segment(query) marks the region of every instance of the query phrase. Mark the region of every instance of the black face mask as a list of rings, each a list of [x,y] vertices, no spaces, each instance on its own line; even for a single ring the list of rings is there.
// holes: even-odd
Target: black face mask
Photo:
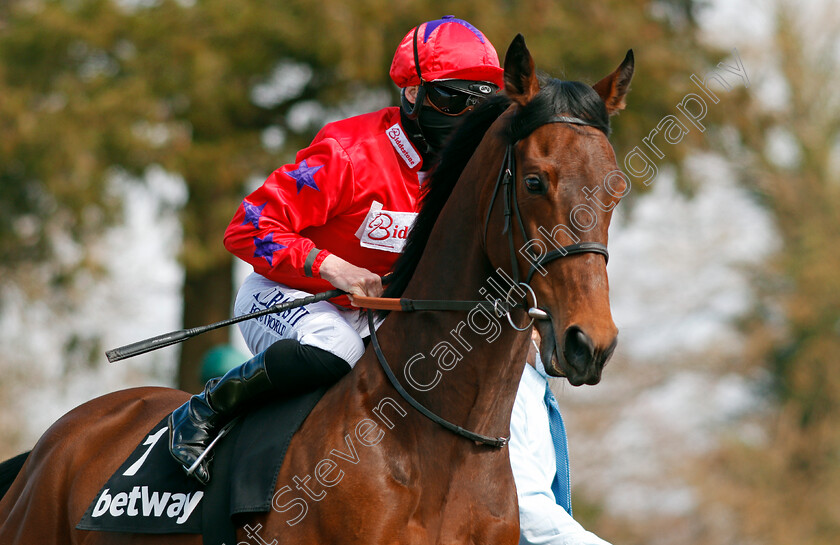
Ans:
[[[408,114],[415,106],[408,101],[403,93],[401,97],[401,122],[411,140],[415,145],[423,158],[425,169],[429,168],[437,159],[438,155],[448,136],[452,133],[460,118],[445,115],[428,106],[422,106],[416,119],[410,119]]]
[[[437,153],[442,149],[447,139],[452,133],[460,121],[460,117],[449,116],[439,112],[433,108],[423,105],[418,116],[418,121],[424,136],[430,147]]]

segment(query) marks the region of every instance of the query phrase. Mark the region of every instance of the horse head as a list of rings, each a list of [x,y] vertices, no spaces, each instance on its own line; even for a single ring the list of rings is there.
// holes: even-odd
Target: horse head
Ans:
[[[622,109],[635,64],[630,50],[618,68],[593,86],[543,77],[536,74],[533,59],[520,34],[514,39],[506,55],[504,65],[505,93],[513,103],[500,119],[507,152],[493,195],[483,194],[486,204],[485,249],[493,267],[511,271],[514,280],[520,284],[540,339],[539,351],[547,372],[553,376],[564,376],[574,385],[599,383],[603,368],[617,345],[617,331],[609,307],[606,246],[612,211],[631,186],[619,169],[609,140],[609,117]]]

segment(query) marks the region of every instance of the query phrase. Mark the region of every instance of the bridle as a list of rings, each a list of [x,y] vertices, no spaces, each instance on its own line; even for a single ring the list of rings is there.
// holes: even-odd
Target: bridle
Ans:
[[[532,253],[531,267],[524,282],[520,281],[519,266],[516,254],[512,220],[514,216],[525,241],[529,240],[518,204],[515,188],[516,176],[515,146],[518,140],[508,143],[487,212],[483,232],[485,249],[487,232],[491,215],[499,192],[503,192],[504,224],[502,233],[508,235],[512,274],[515,286],[524,287],[534,299],[534,305],[529,307],[526,296],[522,302],[501,310],[505,312],[512,327],[520,331],[526,331],[536,319],[552,321],[550,313],[540,307],[530,283],[534,273],[542,266],[563,257],[585,253],[595,253],[603,255],[606,261],[609,257],[607,246],[597,242],[581,242],[557,248],[538,257]],[[469,431],[442,418],[429,410],[408,393],[396,377],[388,364],[378,340],[372,310],[367,311],[371,343],[376,355],[390,383],[411,406],[429,419],[456,434],[481,444],[496,447],[505,447],[510,437],[492,437]],[[496,304],[491,304],[486,301],[418,301],[400,298],[399,306],[391,309],[405,311],[432,310],[471,310],[478,306],[491,309],[495,312],[501,311]],[[510,309],[519,307],[525,308],[532,321],[522,328],[516,326],[510,315]],[[544,124],[561,123],[589,126],[595,125],[577,117],[558,115],[547,120]]]
[[[503,191],[504,223],[502,234],[508,235],[512,277],[515,285],[523,287],[533,295],[534,293],[530,286],[534,273],[547,264],[560,258],[583,253],[595,253],[603,255],[607,263],[609,259],[608,248],[599,242],[581,242],[563,246],[555,245],[555,249],[537,257],[528,246],[527,250],[531,257],[531,266],[524,283],[520,281],[519,266],[516,254],[512,220],[514,216],[525,242],[530,240],[521,215],[515,191],[516,173],[515,147],[519,140],[507,144],[502,164],[486,214],[483,237],[485,247],[490,218],[499,192]],[[514,325],[508,313],[508,320],[515,329],[523,331],[531,326],[534,319],[550,319],[550,313],[537,307],[536,297],[534,296],[534,306],[529,308],[526,300],[522,304],[533,320],[522,329]],[[592,123],[573,116],[557,115],[550,118],[543,124],[562,123],[586,126],[596,126]]]
[[[515,216],[524,240],[530,240],[526,231],[519,208],[514,185],[516,178],[515,146],[517,142],[512,142],[507,145],[502,165],[487,212],[483,231],[485,243],[491,214],[498,194],[501,187],[504,194],[504,225],[502,233],[508,235],[511,262],[512,276],[515,282],[519,283],[519,270],[512,226],[512,216]],[[532,265],[524,283],[530,283],[534,273],[542,266],[559,258],[582,253],[597,253],[603,255],[608,262],[609,256],[607,247],[601,243],[593,242],[583,242],[559,247],[543,255],[539,259],[532,253],[535,260],[530,260]],[[587,126],[595,125],[576,117],[566,116],[554,116],[544,124],[557,123],[563,123]]]

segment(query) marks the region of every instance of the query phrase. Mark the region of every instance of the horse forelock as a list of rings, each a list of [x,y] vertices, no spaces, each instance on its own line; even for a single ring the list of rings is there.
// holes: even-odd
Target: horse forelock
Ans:
[[[510,142],[515,143],[529,136],[532,132],[558,115],[567,115],[582,119],[608,136],[610,135],[610,123],[605,104],[599,95],[591,86],[575,81],[565,81],[540,74],[540,92],[527,104],[519,108],[509,123],[506,134]]]

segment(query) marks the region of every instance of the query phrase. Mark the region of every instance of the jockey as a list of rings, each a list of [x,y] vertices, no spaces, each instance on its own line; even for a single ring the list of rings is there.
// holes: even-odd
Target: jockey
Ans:
[[[397,48],[389,74],[401,91],[401,105],[327,124],[308,147],[298,152],[295,163],[281,167],[241,203],[224,235],[225,248],[255,268],[239,290],[233,311],[238,316],[288,301],[336,288],[358,296],[380,296],[383,290],[380,276],[388,272],[400,253],[416,214],[426,173],[435,165],[437,153],[461,116],[503,87],[503,74],[496,51],[487,38],[471,24],[451,16],[426,22],[408,32]],[[240,329],[254,357],[219,378],[208,382],[203,392],[175,410],[169,419],[170,452],[185,467],[191,467],[224,424],[253,403],[271,396],[289,396],[334,383],[348,372],[365,351],[362,339],[369,334],[362,312],[343,297],[240,323]],[[209,482],[209,459],[203,460],[193,474],[203,483]]]

